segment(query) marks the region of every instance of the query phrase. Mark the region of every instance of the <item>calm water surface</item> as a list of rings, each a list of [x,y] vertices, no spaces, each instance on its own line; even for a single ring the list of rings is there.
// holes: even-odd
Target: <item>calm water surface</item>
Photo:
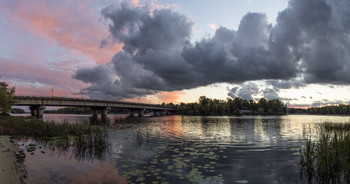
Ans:
[[[350,116],[323,116],[301,115],[275,116],[245,116],[241,117],[229,116],[206,117],[202,116],[175,116],[130,118],[120,115],[109,115],[110,124],[108,125],[110,148],[101,159],[77,156],[73,151],[63,152],[43,147],[36,150],[34,156],[27,153],[26,164],[32,180],[36,183],[204,183],[307,183],[300,175],[299,162],[299,148],[304,145],[304,138],[308,131],[313,131],[316,124],[327,121],[334,122],[350,122]],[[66,120],[80,123],[89,119],[88,115],[63,115],[45,114],[44,118],[51,121],[62,122]],[[27,141],[20,147],[25,148],[31,141]]]

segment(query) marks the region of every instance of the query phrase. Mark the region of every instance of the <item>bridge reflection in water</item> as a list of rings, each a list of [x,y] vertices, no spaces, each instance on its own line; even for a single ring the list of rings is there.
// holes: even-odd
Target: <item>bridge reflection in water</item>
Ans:
[[[130,117],[134,117],[135,112],[137,112],[138,116],[142,117],[145,110],[152,112],[154,116],[176,114],[177,112],[176,107],[170,106],[141,103],[127,102],[120,101],[100,100],[86,99],[72,98],[50,97],[42,97],[20,96],[15,96],[15,106],[29,106],[30,111],[32,116],[41,119],[43,116],[46,106],[83,107],[89,107],[92,112],[91,122],[98,122],[98,114],[100,114],[102,122],[106,123],[108,122],[107,113],[108,109],[113,108],[117,108],[128,109]]]

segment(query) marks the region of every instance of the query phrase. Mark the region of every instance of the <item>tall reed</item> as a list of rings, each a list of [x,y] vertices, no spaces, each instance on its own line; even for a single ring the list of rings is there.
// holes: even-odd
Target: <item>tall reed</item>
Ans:
[[[349,183],[350,173],[350,124],[346,123],[334,123],[327,122],[319,124],[317,131],[317,137],[315,141],[312,140],[310,135],[307,139],[305,146],[300,150],[301,159],[300,164],[302,169],[310,181],[315,180],[320,183]]]
[[[2,127],[0,134],[12,135],[17,137],[24,138],[31,138],[43,144],[50,146],[52,149],[67,150],[72,146],[78,158],[84,158],[85,156],[96,157],[100,157],[105,150],[107,149],[108,145],[108,136],[106,128],[100,127],[95,127],[90,125],[86,122],[81,124],[72,124],[65,122],[59,124],[52,122],[46,122],[39,120],[30,118],[20,117],[0,117],[0,127]]]

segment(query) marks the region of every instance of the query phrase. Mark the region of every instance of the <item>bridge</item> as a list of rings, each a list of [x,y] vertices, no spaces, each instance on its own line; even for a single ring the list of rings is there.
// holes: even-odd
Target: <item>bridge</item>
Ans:
[[[46,106],[55,106],[87,107],[91,108],[92,112],[93,118],[97,118],[99,111],[101,114],[101,120],[106,119],[107,112],[108,108],[123,108],[129,110],[129,116],[133,117],[135,112],[137,112],[139,116],[143,116],[143,112],[145,109],[153,111],[153,115],[160,115],[172,113],[177,112],[176,107],[160,105],[141,103],[129,102],[119,101],[101,100],[85,99],[73,98],[51,97],[43,97],[21,96],[14,96],[15,102],[14,106],[29,106],[29,108],[33,117],[42,118]]]

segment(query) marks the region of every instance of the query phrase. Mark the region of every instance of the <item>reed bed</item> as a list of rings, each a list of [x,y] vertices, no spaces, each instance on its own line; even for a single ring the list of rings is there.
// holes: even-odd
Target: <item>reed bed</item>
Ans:
[[[31,118],[23,117],[0,117],[0,135],[2,134],[14,136],[20,138],[30,138],[40,143],[48,146],[52,149],[58,149],[62,151],[68,150],[71,148],[73,148],[77,157],[83,158],[85,156],[95,157],[99,158],[102,154],[108,147],[108,136],[106,128],[102,127],[97,127],[89,125],[88,122],[80,124],[72,124],[65,122],[59,124],[52,122],[46,122],[39,120]]]
[[[312,140],[310,135],[307,139],[305,146],[300,151],[301,158],[300,162],[301,168],[307,177],[309,182],[315,181],[319,183],[350,183],[350,123],[334,123],[326,122],[320,124],[316,130],[317,132],[317,136],[316,140]]]
[[[144,129],[146,130],[135,130],[137,131],[132,130],[134,137],[135,143],[140,146],[142,145],[144,138],[146,142],[148,145],[150,138],[150,133],[148,129]]]

